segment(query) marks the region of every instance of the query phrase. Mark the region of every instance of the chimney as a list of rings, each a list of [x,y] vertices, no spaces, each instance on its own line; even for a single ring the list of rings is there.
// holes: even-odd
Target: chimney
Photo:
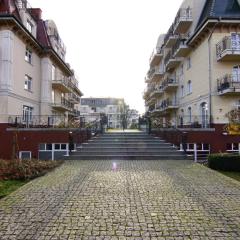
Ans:
[[[42,10],[39,8],[31,8],[30,11],[32,16],[36,21],[41,20],[42,16]]]

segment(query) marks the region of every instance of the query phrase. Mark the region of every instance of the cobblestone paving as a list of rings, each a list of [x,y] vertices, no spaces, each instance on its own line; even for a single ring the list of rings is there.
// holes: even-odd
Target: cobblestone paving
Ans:
[[[60,239],[85,239],[138,240],[143,239],[162,240],[209,239],[214,240],[231,239],[235,240],[240,239],[240,183],[189,161],[118,161],[114,163],[110,161],[74,161],[67,163],[44,177],[34,180],[6,198],[0,201],[0,239],[34,239],[38,240],[47,239],[55,240]]]

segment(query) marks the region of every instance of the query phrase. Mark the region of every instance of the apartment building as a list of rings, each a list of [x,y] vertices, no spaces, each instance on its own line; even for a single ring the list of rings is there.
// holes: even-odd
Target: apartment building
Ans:
[[[2,0],[0,3],[0,100],[0,124],[3,132],[10,125],[17,127],[25,127],[25,128],[53,126],[54,127],[62,125],[67,126],[70,122],[79,117],[79,111],[80,97],[83,95],[78,86],[78,81],[73,70],[65,60],[66,48],[61,38],[56,25],[53,20],[48,20],[44,21],[41,16],[42,10],[37,8],[32,8],[26,0]]]
[[[240,130],[239,126],[240,86],[240,2],[236,0],[184,0],[172,24],[166,34],[161,34],[159,38],[156,46],[150,58],[149,70],[145,79],[147,87],[144,93],[144,97],[147,111],[150,115],[154,126],[166,131],[172,127],[188,134],[188,144],[193,143],[198,143],[200,149],[203,144],[213,152],[226,151],[240,151],[239,138]]]
[[[80,107],[81,117],[84,117],[86,123],[88,123],[101,120],[104,115],[105,119],[106,117],[105,122],[108,128],[122,128],[123,118],[126,120],[126,125],[128,125],[124,127],[129,127],[133,124],[131,123],[137,124],[138,122],[138,111],[129,109],[125,102],[123,98],[94,98],[90,97],[92,98],[81,98],[81,102]]]

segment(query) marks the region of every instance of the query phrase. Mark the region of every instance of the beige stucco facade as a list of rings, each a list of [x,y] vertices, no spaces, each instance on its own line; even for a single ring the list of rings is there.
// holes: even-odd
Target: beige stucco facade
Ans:
[[[237,51],[231,51],[227,59],[223,57],[219,57],[217,46],[224,38],[233,36],[232,34],[239,36],[240,29],[238,20],[230,21],[226,21],[219,19],[211,22],[207,21],[200,29],[197,29],[197,25],[206,1],[192,0],[185,0],[182,5],[173,24],[170,28],[164,39],[160,38],[156,47],[162,53],[150,58],[150,67],[146,79],[147,87],[144,94],[146,109],[154,119],[161,119],[163,123],[168,122],[168,126],[191,125],[198,123],[204,128],[209,127],[209,124],[223,124],[228,123],[227,113],[232,110],[238,108],[240,97],[240,70],[237,69],[240,64],[240,42],[238,42]],[[222,78],[228,74],[232,76],[227,79],[226,76],[223,80],[230,85],[226,89],[224,83],[219,85],[218,80]],[[152,74],[153,68],[164,69],[161,74]],[[234,89],[230,86],[234,83]]]
[[[24,118],[24,112],[26,110],[25,116],[31,120],[33,116],[42,116],[61,115],[67,117],[79,117],[79,110],[80,98],[82,94],[78,87],[78,82],[73,71],[65,61],[66,48],[60,38],[56,26],[53,21],[46,21],[45,25],[47,34],[49,34],[47,38],[50,39],[51,46],[46,49],[38,42],[37,35],[37,23],[31,15],[28,9],[21,5],[19,12],[21,21],[8,17],[3,23],[0,29],[0,120],[1,124],[9,121],[9,118],[14,119],[17,117]]]

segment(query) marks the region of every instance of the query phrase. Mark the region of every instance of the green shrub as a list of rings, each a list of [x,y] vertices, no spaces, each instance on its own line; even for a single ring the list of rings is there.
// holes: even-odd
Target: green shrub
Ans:
[[[213,154],[208,156],[208,166],[212,169],[226,171],[240,171],[240,155],[232,154]]]
[[[63,161],[49,161],[33,160],[35,159],[29,160],[18,160],[20,159],[12,160],[1,160],[0,158],[0,180],[23,180],[32,179],[43,175],[63,163],[61,162]]]

